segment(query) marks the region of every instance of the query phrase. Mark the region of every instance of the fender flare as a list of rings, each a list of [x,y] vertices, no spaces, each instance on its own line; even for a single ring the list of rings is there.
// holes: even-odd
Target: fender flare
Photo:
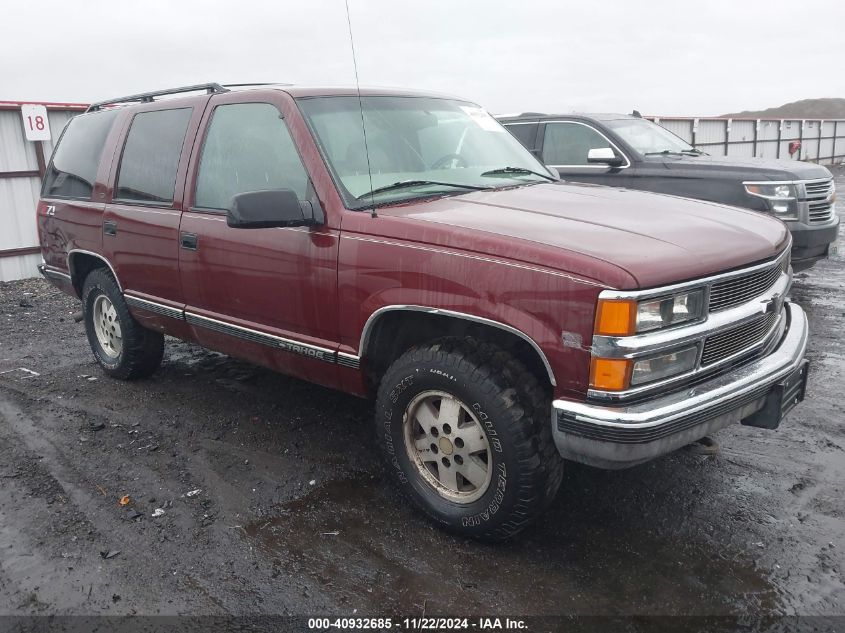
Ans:
[[[537,343],[530,337],[520,330],[501,322],[470,314],[445,309],[414,305],[397,305],[384,306],[374,311],[365,322],[360,339],[358,354],[359,358],[363,358],[374,326],[380,317],[387,312],[400,311],[419,312],[456,318],[475,322],[502,330],[516,336],[529,344],[541,360],[546,370],[548,378],[552,386],[557,386],[554,373],[546,355]]]
[[[111,263],[103,256],[97,253],[81,249],[71,249],[67,255],[67,265],[69,274],[70,274],[72,283],[74,282],[75,272],[72,265],[72,255],[77,254],[82,254],[91,256],[104,262],[111,272],[121,293],[125,292],[118,277]]]

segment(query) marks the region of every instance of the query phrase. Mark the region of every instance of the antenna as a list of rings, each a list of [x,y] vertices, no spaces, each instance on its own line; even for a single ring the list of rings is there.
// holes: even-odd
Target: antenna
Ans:
[[[349,0],[345,0],[346,13],[355,78],[357,95],[359,103],[365,152],[367,163],[367,167],[371,192],[371,217],[376,218],[377,216],[374,200],[372,173],[370,162],[365,122],[360,87],[355,50],[349,7]]]

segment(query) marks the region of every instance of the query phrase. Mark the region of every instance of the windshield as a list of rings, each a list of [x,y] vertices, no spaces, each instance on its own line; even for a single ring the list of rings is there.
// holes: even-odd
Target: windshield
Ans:
[[[679,153],[695,151],[693,147],[679,137],[660,126],[650,121],[642,119],[621,119],[617,120],[604,121],[605,125],[613,130],[625,141],[639,153],[643,154],[667,152],[672,153]]]
[[[548,170],[527,151],[521,144],[484,110],[470,103],[439,98],[378,96],[361,98],[361,105],[357,96],[302,98],[298,103],[312,130],[348,208],[357,209],[409,199],[439,195],[455,195],[477,189],[493,188],[549,180]],[[364,141],[361,106],[366,132],[366,147]]]

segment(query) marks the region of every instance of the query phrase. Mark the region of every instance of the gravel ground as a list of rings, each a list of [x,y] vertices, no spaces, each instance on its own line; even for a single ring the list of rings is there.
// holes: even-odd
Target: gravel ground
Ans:
[[[841,331],[845,309],[845,259],[840,255],[797,276],[793,296],[810,313],[812,376],[806,399],[775,432],[736,426],[720,432],[721,454],[708,458],[682,451],[628,471],[608,472],[568,463],[561,494],[541,522],[513,543],[491,546],[449,537],[418,518],[383,479],[373,441],[370,404],[169,339],[164,367],[150,380],[126,384],[105,378],[95,365],[81,326],[71,319],[79,304],[39,279],[0,284],[0,614],[200,614],[204,615],[399,614],[822,615],[845,615],[845,412],[845,349]]]

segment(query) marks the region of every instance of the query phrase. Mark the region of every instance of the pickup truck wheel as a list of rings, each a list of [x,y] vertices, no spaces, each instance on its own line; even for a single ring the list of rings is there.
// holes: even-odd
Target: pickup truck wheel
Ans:
[[[164,339],[163,334],[143,328],[131,315],[122,294],[112,276],[103,269],[96,269],[88,275],[83,286],[82,294],[84,322],[87,337],[95,358],[104,371],[112,377],[128,380],[150,376],[158,367],[163,357]]]
[[[562,463],[551,437],[549,400],[536,378],[518,361],[495,346],[470,339],[446,338],[428,346],[413,348],[394,362],[385,374],[378,391],[376,411],[377,433],[388,462],[388,467],[403,493],[423,512],[444,528],[464,535],[487,540],[502,540],[515,535],[532,522],[553,500],[562,478]]]

